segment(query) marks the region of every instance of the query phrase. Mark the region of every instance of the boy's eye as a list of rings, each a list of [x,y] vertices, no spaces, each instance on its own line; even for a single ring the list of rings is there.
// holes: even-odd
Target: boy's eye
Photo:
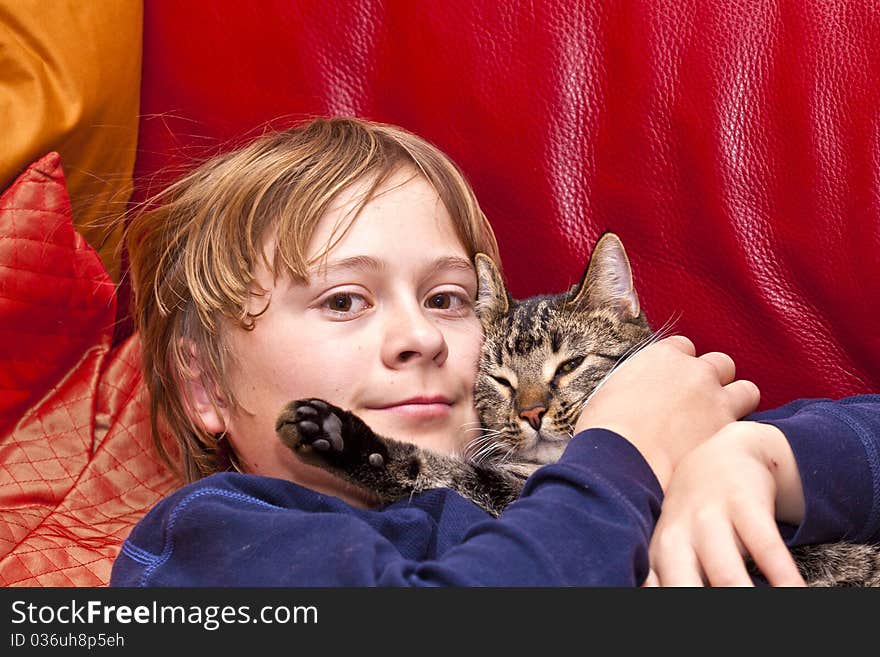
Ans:
[[[452,295],[445,293],[438,293],[429,297],[427,305],[431,308],[436,309],[449,309],[452,304]]]
[[[424,303],[426,307],[433,310],[446,310],[463,313],[472,305],[466,294],[456,291],[447,291],[445,292],[439,292],[429,295]]]
[[[366,309],[368,305],[366,301],[361,295],[348,292],[339,292],[331,295],[325,299],[322,305],[333,313],[342,314],[356,314]]]
[[[343,294],[336,294],[331,297],[329,301],[329,305],[331,309],[342,312],[346,312],[350,310],[352,305],[352,300],[351,295]]]

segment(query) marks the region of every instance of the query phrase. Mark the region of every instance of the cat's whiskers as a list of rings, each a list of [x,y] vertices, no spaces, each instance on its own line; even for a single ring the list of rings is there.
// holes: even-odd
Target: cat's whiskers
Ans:
[[[682,316],[683,312],[679,310],[668,318],[654,333],[654,336],[657,336],[657,340],[663,339],[668,336],[674,334],[673,328],[677,322]]]
[[[493,437],[501,432],[500,430],[492,429],[485,427],[478,421],[474,421],[464,423],[458,428],[463,435],[469,432],[479,432],[480,435],[470,439],[465,443],[463,451],[467,454]]]
[[[503,430],[498,429],[494,429],[483,427],[476,427],[468,429],[462,429],[463,432],[481,432],[481,435],[473,438],[471,442],[479,441],[484,439],[489,436],[494,436],[503,433]]]
[[[466,453],[471,461],[475,463],[479,463],[487,459],[495,453],[503,448],[505,445],[494,438],[503,432],[495,431],[490,434],[476,438],[466,447]]]
[[[494,444],[475,454],[470,460],[473,464],[481,464],[488,460],[495,461],[494,454],[499,451],[503,448],[500,444]]]
[[[467,429],[463,431],[478,431],[482,433],[468,442],[464,450],[466,455],[473,461],[477,462],[485,458],[490,454],[500,448],[496,437],[504,433],[503,431],[480,426]]]
[[[518,450],[518,445],[515,444],[510,446],[508,450],[505,453],[500,459],[500,463],[504,463],[508,462],[512,454]]]
[[[491,429],[483,427],[474,427],[472,428],[462,429],[462,432],[468,432],[481,431],[487,433],[500,433],[500,430]]]

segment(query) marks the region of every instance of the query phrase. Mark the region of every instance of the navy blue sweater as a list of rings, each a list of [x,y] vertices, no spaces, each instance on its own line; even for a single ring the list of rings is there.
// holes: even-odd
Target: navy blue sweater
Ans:
[[[559,462],[540,468],[529,480],[522,495],[496,520],[451,490],[438,489],[374,510],[363,510],[285,480],[233,473],[217,474],[181,488],[155,506],[133,530],[114,565],[110,586],[607,586],[640,584],[648,572],[648,543],[660,509],[662,492],[650,468],[633,445],[613,432],[593,428],[574,437]],[[784,431],[793,447],[802,476],[807,501],[805,519],[799,527],[781,527],[790,545],[845,538],[856,541],[880,540],[880,396],[861,396],[838,401],[804,400],[749,418],[774,424]]]

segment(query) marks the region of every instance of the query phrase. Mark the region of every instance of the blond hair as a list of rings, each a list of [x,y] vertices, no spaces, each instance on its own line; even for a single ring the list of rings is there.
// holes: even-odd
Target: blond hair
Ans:
[[[307,281],[310,263],[306,252],[316,225],[339,193],[358,181],[369,180],[369,188],[353,212],[352,222],[384,182],[401,167],[411,166],[433,186],[453,221],[455,229],[470,257],[482,251],[498,262],[495,236],[465,176],[445,154],[427,141],[399,127],[353,118],[320,118],[285,131],[268,133],[240,149],[212,158],[156,196],[129,220],[126,235],[132,281],[134,322],[142,343],[143,365],[150,401],[152,438],[163,459],[189,482],[227,468],[230,462],[220,438],[206,431],[193,417],[186,395],[186,381],[200,375],[206,385],[228,407],[236,407],[236,400],[223,375],[231,358],[222,335],[223,317],[248,330],[259,317],[248,310],[255,291],[255,270],[269,236],[276,236],[274,257],[265,263],[277,275],[287,272],[295,281]],[[178,449],[175,460],[165,439],[169,436]],[[193,354],[197,354],[199,371],[193,369]]]

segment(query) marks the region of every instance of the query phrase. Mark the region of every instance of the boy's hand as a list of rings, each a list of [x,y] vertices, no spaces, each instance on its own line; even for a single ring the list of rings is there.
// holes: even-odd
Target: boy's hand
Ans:
[[[726,425],[753,411],[758,405],[760,394],[756,386],[747,380],[735,380],[735,364],[727,354],[712,352],[696,357],[694,344],[684,336],[672,336],[647,347],[616,369],[593,395],[576,424],[575,432],[590,428],[605,428],[616,432],[634,444],[648,462],[664,490],[675,467],[682,456]]]
[[[742,555],[750,555],[770,584],[780,586],[804,586],[804,581],[776,526],[776,518],[794,524],[802,521],[804,504],[802,487],[795,460],[784,434],[774,426],[752,422],[736,422],[725,427],[709,440],[682,458],[670,481],[650,547],[651,574],[645,585],[674,586],[752,586]]]

